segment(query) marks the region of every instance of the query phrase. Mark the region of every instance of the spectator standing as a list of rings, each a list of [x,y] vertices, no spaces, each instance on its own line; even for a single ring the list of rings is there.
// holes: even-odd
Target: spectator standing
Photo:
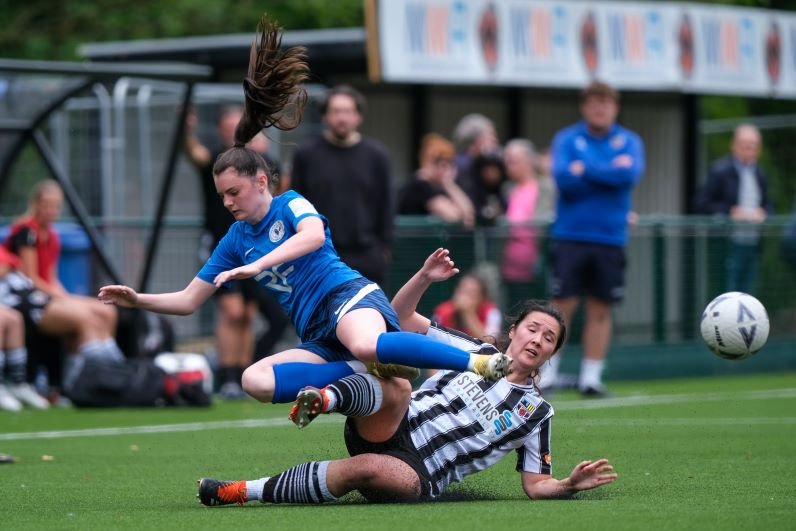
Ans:
[[[583,120],[565,128],[555,135],[552,149],[553,173],[558,189],[557,216],[552,228],[552,302],[562,310],[569,325],[581,298],[585,298],[585,322],[582,336],[583,354],[578,385],[583,396],[602,396],[606,394],[602,381],[602,373],[612,334],[612,306],[624,298],[625,249],[628,237],[628,215],[631,211],[632,191],[644,172],[645,164],[643,143],[637,134],[615,122],[619,109],[619,93],[604,82],[594,81],[580,93],[580,110]],[[543,371],[540,386],[549,387],[556,383],[558,362],[553,360]]]
[[[389,158],[386,148],[378,141],[363,136],[358,130],[362,122],[365,103],[364,97],[353,87],[342,84],[329,90],[320,109],[325,128],[322,134],[299,147],[294,154],[291,179],[292,188],[316,207],[319,213],[327,218],[331,227],[333,244],[343,262],[381,286],[385,286],[391,255],[395,209]]]
[[[761,245],[759,227],[755,227],[763,222],[772,209],[768,192],[767,177],[757,164],[761,149],[761,134],[757,127],[750,124],[741,124],[735,129],[731,146],[731,155],[714,162],[711,167],[698,201],[698,211],[704,214],[727,215],[734,225],[730,235],[730,248],[727,260],[727,290],[753,293],[757,267],[757,260]]]
[[[470,200],[457,184],[455,179],[454,152],[454,145],[442,136],[431,132],[422,138],[419,156],[419,168],[400,192],[398,213],[406,215],[431,215],[451,223],[460,222],[465,228],[472,228],[474,224],[474,209]]]
[[[273,347],[289,324],[289,319],[277,301],[252,279],[231,282],[230,287],[222,287],[216,292],[217,314],[215,336],[221,397],[230,399],[243,398],[245,394],[240,384],[243,371],[255,360],[272,353]],[[212,168],[217,156],[234,145],[234,131],[244,113],[240,106],[229,106],[222,109],[218,117],[215,143],[203,144],[194,132],[198,121],[194,112],[189,114],[185,150],[187,156],[197,169],[202,191],[204,231],[200,239],[199,259],[204,262],[235,220],[231,213],[225,208],[216,191]],[[268,323],[268,330],[255,345],[254,321],[258,308]],[[268,147],[268,138],[261,132],[250,143],[252,148],[264,153]],[[277,166],[274,160],[266,157],[266,162],[276,171]]]
[[[541,193],[541,187],[535,172],[535,152],[533,144],[527,139],[514,139],[507,143],[504,153],[507,174],[512,186],[509,191],[506,214],[506,219],[509,224],[508,238],[503,251],[503,259],[501,265],[501,274],[505,289],[507,307],[512,308],[516,303],[531,298],[532,284],[536,276],[538,253],[537,230],[532,226],[537,217],[537,210]]]

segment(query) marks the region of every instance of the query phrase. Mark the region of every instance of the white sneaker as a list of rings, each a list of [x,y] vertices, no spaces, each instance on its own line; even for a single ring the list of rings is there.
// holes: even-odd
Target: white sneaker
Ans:
[[[0,409],[8,411],[20,411],[22,408],[22,404],[13,396],[5,385],[0,384]]]
[[[10,393],[23,404],[27,405],[36,409],[49,409],[49,402],[43,397],[28,383],[21,383],[7,386]]]

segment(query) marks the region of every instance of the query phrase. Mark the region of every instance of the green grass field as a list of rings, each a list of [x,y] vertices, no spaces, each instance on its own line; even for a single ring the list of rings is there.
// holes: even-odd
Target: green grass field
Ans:
[[[512,455],[491,470],[468,478],[440,502],[406,505],[369,505],[354,493],[335,504],[320,506],[281,506],[253,504],[206,509],[195,500],[195,479],[206,475],[224,479],[249,479],[270,475],[299,462],[344,457],[340,417],[322,417],[306,430],[298,431],[286,420],[287,406],[260,405],[252,401],[217,404],[208,410],[59,410],[0,413],[0,451],[15,455],[17,463],[0,466],[1,529],[377,529],[534,529],[796,529],[796,373],[613,384],[616,399],[586,400],[565,392],[550,398],[556,410],[553,435],[554,476],[563,478],[580,459],[608,457],[620,476],[611,486],[578,494],[573,500],[531,501],[524,497]]]

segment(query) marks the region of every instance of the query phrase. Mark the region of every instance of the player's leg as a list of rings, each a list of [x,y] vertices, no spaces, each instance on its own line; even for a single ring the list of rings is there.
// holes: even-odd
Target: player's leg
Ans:
[[[206,478],[201,479],[197,496],[202,504],[209,506],[236,504],[241,505],[249,501],[259,501],[266,503],[316,504],[334,501],[352,491],[359,490],[369,499],[400,501],[417,500],[421,494],[420,480],[414,469],[396,457],[369,453],[335,461],[309,462],[295,466],[277,475],[248,481],[223,481]]]
[[[511,359],[502,354],[481,354],[467,352],[456,347],[438,342],[423,335],[410,332],[391,331],[387,332],[384,313],[374,308],[357,308],[346,313],[339,321],[337,327],[337,336],[342,344],[346,346],[356,358],[366,362],[378,361],[383,364],[394,364],[426,369],[448,369],[462,371],[474,371],[488,379],[497,379],[509,374]]]
[[[323,388],[307,387],[300,391],[288,417],[301,429],[305,427],[320,414],[337,413],[354,418],[354,424],[361,436],[370,441],[385,441],[394,434],[407,410],[412,388],[408,380],[400,378],[381,379],[369,374],[354,374],[332,383]]]
[[[358,361],[329,361],[319,354],[303,348],[294,348],[267,357],[253,364],[244,371],[242,379],[243,389],[250,395],[261,402],[288,403],[294,401],[299,391],[306,386],[323,387],[330,383],[352,374],[365,371],[365,365]]]

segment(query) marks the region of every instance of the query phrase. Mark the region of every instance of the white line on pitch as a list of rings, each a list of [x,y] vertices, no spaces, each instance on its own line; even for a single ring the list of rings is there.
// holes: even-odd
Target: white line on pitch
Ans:
[[[222,429],[255,428],[285,426],[291,425],[288,419],[250,419],[141,426],[34,432],[24,432],[0,434],[0,441],[48,439],[79,437],[114,436],[118,435],[187,432]],[[796,397],[796,387],[772,390],[746,391],[716,393],[657,395],[641,395],[593,400],[576,400],[553,403],[555,410],[603,409],[619,407],[632,407],[669,404],[687,402],[737,400],[758,400]],[[314,422],[342,422],[344,417],[337,415],[320,417]],[[781,420],[787,424],[790,417],[786,417]],[[666,419],[654,419],[663,424]]]

